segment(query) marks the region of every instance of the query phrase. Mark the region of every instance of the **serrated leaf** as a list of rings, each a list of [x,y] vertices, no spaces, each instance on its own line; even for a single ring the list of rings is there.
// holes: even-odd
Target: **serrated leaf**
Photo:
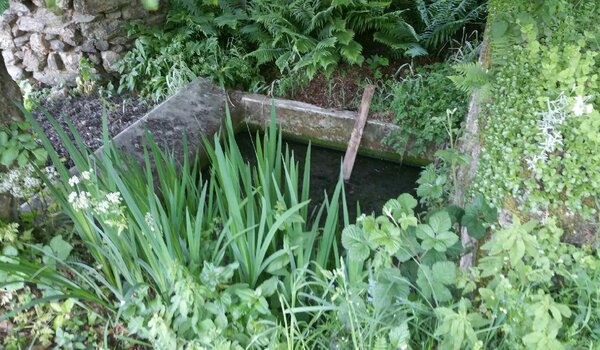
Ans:
[[[364,261],[369,257],[370,253],[370,248],[365,238],[364,233],[361,229],[354,225],[351,225],[343,229],[342,236],[342,244],[344,248],[348,251],[351,260],[356,261]]]
[[[456,266],[453,262],[449,261],[441,261],[433,264],[432,269],[433,278],[437,281],[446,285],[453,284],[456,277]]]
[[[402,276],[400,270],[396,268],[385,268],[380,274],[376,283],[376,285],[373,291],[373,300],[374,304],[377,308],[382,309],[389,307],[396,299],[406,299],[410,291],[410,282]]]
[[[443,211],[439,211],[431,216],[428,221],[429,225],[436,233],[440,233],[451,229],[452,223],[451,219],[447,212]]]

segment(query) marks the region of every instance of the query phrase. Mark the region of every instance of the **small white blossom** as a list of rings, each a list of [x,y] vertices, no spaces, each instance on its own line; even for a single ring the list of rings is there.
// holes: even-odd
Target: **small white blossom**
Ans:
[[[83,171],[81,174],[81,178],[84,180],[89,181],[91,178],[91,173],[88,171]]]
[[[120,193],[118,192],[107,193],[106,197],[109,202],[115,204],[120,204],[121,200],[120,195]]]
[[[76,176],[71,177],[68,181],[68,182],[71,187],[75,187],[76,185],[80,183],[79,178]]]
[[[97,203],[95,209],[99,214],[107,214],[110,208],[110,205],[108,201],[101,201]]]
[[[582,115],[591,113],[593,110],[593,106],[590,104],[585,103],[590,100],[590,96],[576,96],[575,98],[575,102],[572,110],[575,116],[582,116]]]
[[[84,191],[77,194],[75,196],[71,196],[74,194],[72,192],[69,196],[69,201],[74,209],[77,210],[85,210],[90,208],[91,204],[91,196],[89,192]]]

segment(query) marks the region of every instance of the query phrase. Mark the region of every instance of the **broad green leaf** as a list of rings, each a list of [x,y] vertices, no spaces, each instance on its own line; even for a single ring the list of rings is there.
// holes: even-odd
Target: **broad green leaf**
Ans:
[[[431,216],[428,221],[428,222],[431,227],[436,233],[440,233],[451,229],[452,223],[451,219],[448,213],[444,211],[439,211]]]
[[[361,229],[354,225],[351,225],[343,229],[342,236],[342,244],[344,248],[348,251],[351,260],[356,261],[364,261],[369,257],[370,253],[370,248],[367,241],[365,239],[364,234]]]
[[[72,250],[72,246],[67,242],[63,240],[62,236],[58,235],[57,234],[49,243],[49,245],[52,250],[54,254],[58,259],[63,260],[67,259],[70,254]]]

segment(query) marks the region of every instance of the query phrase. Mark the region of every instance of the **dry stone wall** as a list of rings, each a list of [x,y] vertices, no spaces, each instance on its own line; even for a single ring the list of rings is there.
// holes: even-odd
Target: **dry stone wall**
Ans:
[[[152,12],[146,11],[139,0],[55,0],[55,6],[48,7],[45,0],[9,0],[9,8],[0,18],[0,47],[9,74],[16,80],[30,79],[51,86],[63,84],[73,85],[79,73],[80,60],[84,57],[93,63],[100,74],[109,75],[114,73],[114,65],[132,44],[123,25],[133,20],[141,20],[149,25],[160,24],[164,19],[164,5],[160,11]]]

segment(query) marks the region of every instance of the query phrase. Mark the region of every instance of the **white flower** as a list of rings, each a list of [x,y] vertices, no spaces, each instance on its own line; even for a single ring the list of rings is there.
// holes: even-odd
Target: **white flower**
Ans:
[[[68,181],[69,185],[72,187],[76,186],[80,182],[78,177],[76,176],[71,177]]]
[[[107,214],[109,210],[110,206],[109,202],[107,201],[102,201],[98,202],[95,208],[96,212],[100,214]]]
[[[572,110],[575,116],[582,116],[582,115],[591,113],[593,110],[593,106],[590,104],[586,104],[586,103],[590,98],[590,96],[576,96],[575,98],[575,102]]]
[[[154,232],[155,230],[154,226],[155,226],[154,218],[152,216],[150,212],[147,212],[145,216],[145,221],[149,227],[150,229],[150,231]]]
[[[73,204],[77,198],[78,195],[77,192],[71,192],[68,197],[68,202],[71,204]]]
[[[85,171],[81,173],[81,178],[85,180],[90,180],[91,178],[91,173],[89,171]]]
[[[31,189],[35,189],[39,187],[40,185],[40,180],[36,178],[28,176],[26,176],[23,181],[26,188]]]
[[[120,193],[118,192],[107,193],[106,197],[108,201],[114,204],[120,204],[121,200],[120,195]]]
[[[72,192],[69,196],[69,201],[72,205],[75,210],[84,210],[88,209],[91,205],[90,197],[91,199],[91,197],[89,192],[82,192],[78,193],[80,194],[75,194],[75,196],[74,197]]]

